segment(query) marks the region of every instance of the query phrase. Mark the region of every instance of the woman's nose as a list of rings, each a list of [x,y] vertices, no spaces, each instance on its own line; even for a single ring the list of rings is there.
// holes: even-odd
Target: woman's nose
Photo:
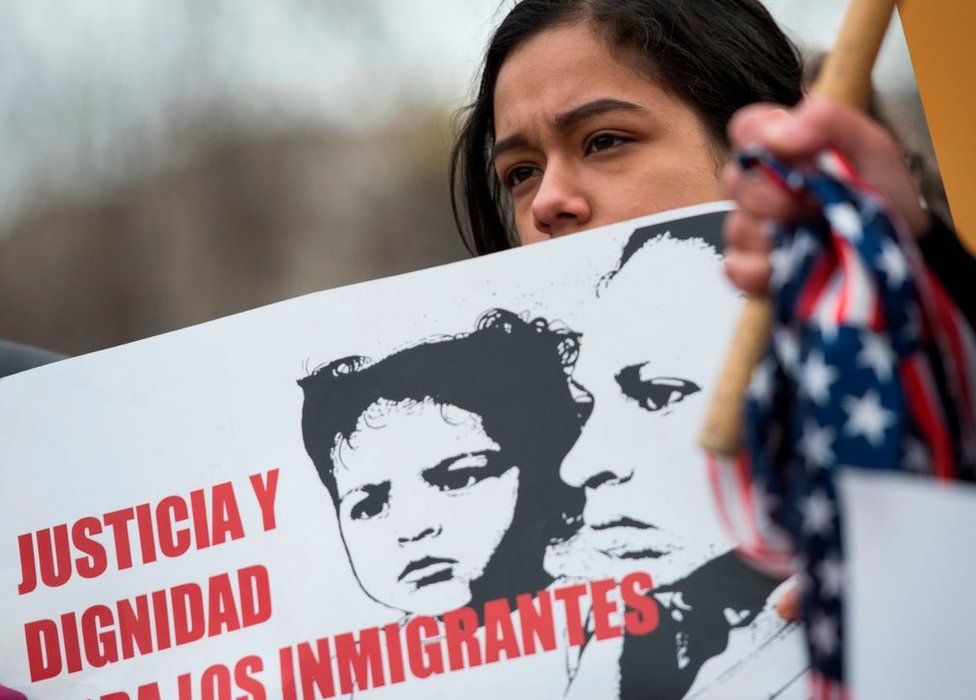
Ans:
[[[598,424],[590,420],[583,428],[581,435],[573,447],[563,460],[560,470],[560,476],[563,481],[573,487],[597,488],[606,484],[624,484],[634,476],[634,470],[612,455],[615,451],[607,433],[600,433]]]
[[[591,205],[572,170],[550,162],[543,174],[531,206],[534,225],[538,231],[548,236],[555,237],[575,232],[586,226],[592,217]]]

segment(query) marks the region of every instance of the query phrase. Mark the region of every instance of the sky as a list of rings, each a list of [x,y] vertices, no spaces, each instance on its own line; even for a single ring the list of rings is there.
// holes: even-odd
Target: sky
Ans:
[[[44,191],[85,197],[135,175],[140,169],[173,157],[172,134],[184,119],[218,110],[231,122],[277,128],[296,122],[335,124],[351,129],[370,130],[390,119],[395,109],[403,103],[454,110],[467,101],[488,35],[510,6],[510,0],[257,0],[88,0],[71,4],[58,0],[4,0],[0,5],[4,37],[0,47],[0,231],[32,197]],[[768,0],[767,5],[783,26],[802,46],[827,46],[840,21],[845,0]],[[898,89],[911,79],[910,61],[900,31],[890,32],[877,73],[882,88]]]

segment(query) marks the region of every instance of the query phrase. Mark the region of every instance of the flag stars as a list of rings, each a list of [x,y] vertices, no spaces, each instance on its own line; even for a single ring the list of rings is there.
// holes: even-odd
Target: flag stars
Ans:
[[[795,232],[794,240],[790,250],[793,265],[798,268],[803,264],[808,257],[817,252],[818,248],[814,234],[806,228],[800,227]]]
[[[832,447],[835,435],[833,429],[826,427],[822,427],[814,420],[809,420],[804,423],[803,433],[799,443],[799,448],[808,463],[817,466],[828,466],[834,461],[835,457]]]
[[[816,405],[823,405],[828,402],[830,395],[830,386],[837,378],[837,370],[826,364],[822,351],[814,350],[810,355],[802,370],[800,380],[802,388]]]
[[[857,361],[860,366],[870,368],[878,379],[886,381],[891,380],[893,367],[895,360],[895,354],[887,340],[880,336],[872,333],[861,333],[862,347],[857,357]]]
[[[849,240],[855,242],[860,241],[862,235],[861,230],[862,224],[861,219],[856,209],[850,204],[845,202],[827,206],[825,209],[826,216],[833,228]]]
[[[771,402],[774,368],[774,364],[768,360],[764,360],[756,367],[751,378],[749,388],[749,396],[758,403],[761,407],[766,408]]]
[[[834,505],[823,491],[815,489],[802,505],[803,513],[803,529],[808,532],[819,534],[824,534],[832,531],[832,522],[835,512]]]
[[[819,658],[824,658],[832,656],[838,650],[839,640],[837,623],[831,618],[821,613],[816,615],[810,627],[809,633],[810,641]]]
[[[843,589],[844,583],[844,567],[842,561],[838,558],[834,556],[828,556],[820,562],[817,568],[817,575],[820,582],[821,598],[835,599],[839,597]]]
[[[826,344],[835,342],[838,336],[838,325],[836,317],[830,308],[826,305],[815,313],[815,317],[817,325]]]
[[[781,363],[785,369],[791,372],[794,370],[799,362],[799,349],[797,340],[791,331],[782,328],[775,331],[774,336],[774,343],[776,352],[779,357]]]
[[[794,258],[789,250],[781,246],[777,246],[770,254],[771,275],[770,282],[771,288],[775,290],[781,289],[793,273],[794,263]]]
[[[874,390],[869,390],[860,398],[849,396],[844,399],[843,403],[848,415],[844,427],[844,433],[854,437],[861,435],[873,446],[879,446],[884,440],[884,432],[896,423],[895,414],[882,406],[878,392]]]
[[[878,266],[885,274],[887,279],[888,287],[893,289],[903,284],[906,280],[908,276],[908,266],[904,254],[899,250],[897,246],[886,240],[881,243],[881,252],[877,257],[875,262]]]

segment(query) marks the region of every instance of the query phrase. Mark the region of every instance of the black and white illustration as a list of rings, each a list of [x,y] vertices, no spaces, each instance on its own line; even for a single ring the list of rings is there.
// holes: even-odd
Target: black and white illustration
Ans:
[[[439,614],[468,604],[479,611],[486,601],[540,591],[553,582],[544,562],[548,546],[567,541],[578,530],[583,506],[583,491],[560,481],[560,464],[580,433],[584,405],[576,401],[568,375],[579,345],[575,334],[550,330],[541,318],[530,324],[511,312],[494,310],[481,318],[474,332],[412,346],[374,364],[362,357],[347,357],[325,365],[301,381],[305,396],[302,423],[305,444],[336,509],[340,533],[353,570],[363,591],[377,602],[404,613]]]
[[[263,664],[250,675],[272,697],[803,698],[804,659],[798,632],[770,609],[778,583],[747,567],[734,553],[713,508],[705,461],[694,439],[741,301],[723,278],[718,240],[725,206],[712,205],[617,225],[567,240],[293,300],[0,382],[1,460],[18,465],[2,498],[3,610],[16,612],[0,635],[0,677],[39,697],[94,697],[157,680],[165,698],[184,692],[171,669],[198,673],[255,654]],[[16,546],[55,522],[77,523],[133,505],[132,539],[136,541],[141,502],[157,542],[165,540],[177,516],[160,521],[161,504],[185,491],[191,545],[177,556],[143,551],[124,567],[108,542],[108,525],[87,532],[90,539],[104,538],[108,574],[87,579],[81,569],[67,584],[17,595],[27,561]],[[213,605],[201,608],[210,632],[181,645],[155,627],[151,644],[133,646],[121,600],[257,565],[268,573],[268,613],[252,626],[215,625]],[[88,650],[85,613],[77,616],[81,653],[72,671],[71,634],[61,614],[99,604],[116,613],[89,625],[105,656]],[[25,658],[25,624],[51,619],[36,640],[42,659]],[[48,664],[56,645],[64,668],[32,683],[28,667]],[[236,494],[232,510],[210,485],[230,482]],[[67,460],[78,466],[57,482],[47,477]],[[83,504],[73,498],[93,477],[99,484]],[[240,525],[221,539],[216,523],[236,518]],[[229,675],[230,692],[255,693]],[[72,556],[85,556],[84,541],[74,538]],[[199,539],[206,522],[213,523],[206,543]],[[197,524],[197,500],[209,509]]]

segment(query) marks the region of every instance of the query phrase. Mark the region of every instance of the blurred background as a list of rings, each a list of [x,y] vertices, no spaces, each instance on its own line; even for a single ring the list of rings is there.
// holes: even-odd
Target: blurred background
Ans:
[[[447,168],[454,113],[468,100],[487,36],[513,3],[507,0],[240,0],[3,0],[0,4],[0,266],[0,337],[72,354],[88,352],[310,292],[467,258],[455,231],[449,203]],[[768,0],[769,7],[802,48],[812,51],[829,45],[845,6],[844,0]],[[888,38],[876,77],[884,95],[930,146],[900,26]]]

